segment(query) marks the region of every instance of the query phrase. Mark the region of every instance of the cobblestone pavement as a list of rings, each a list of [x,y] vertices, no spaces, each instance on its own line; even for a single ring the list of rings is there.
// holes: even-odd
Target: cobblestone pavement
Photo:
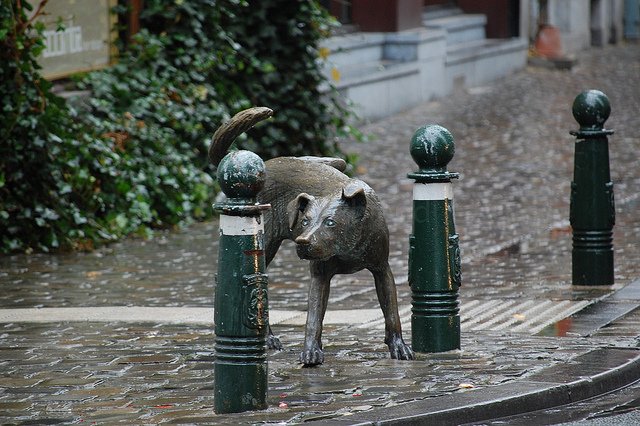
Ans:
[[[345,143],[344,148],[361,156],[357,173],[375,189],[383,202],[391,233],[391,263],[396,276],[401,310],[411,305],[406,276],[407,243],[411,225],[411,182],[405,175],[416,168],[407,151],[414,129],[428,123],[438,123],[450,129],[456,141],[456,154],[448,169],[462,174],[454,184],[456,227],[460,235],[463,260],[462,306],[489,306],[490,301],[594,302],[640,277],[640,166],[638,124],[640,105],[640,45],[624,45],[584,51],[572,72],[530,68],[486,86],[470,88],[365,126],[363,130],[373,138],[367,143]],[[267,412],[218,417],[213,412],[213,326],[190,324],[103,322],[0,323],[0,423],[19,424],[91,423],[107,424],[299,422],[370,411],[450,393],[468,392],[525,378],[553,364],[564,363],[598,346],[637,347],[639,343],[638,310],[590,336],[575,335],[565,320],[539,334],[463,326],[462,350],[443,354],[421,355],[416,363],[390,360],[379,329],[342,324],[327,324],[324,335],[325,365],[311,369],[300,369],[296,362],[303,336],[303,327],[284,323],[275,327],[286,348],[270,354],[269,408]],[[216,221],[146,241],[129,240],[86,254],[0,256],[0,309],[120,306],[171,307],[211,307],[217,258]],[[582,89],[599,88],[609,96],[613,112],[605,125],[616,132],[610,139],[611,173],[615,186],[617,221],[615,230],[616,284],[613,288],[572,288],[570,267],[571,235],[567,222],[574,139],[568,132],[578,127],[571,115],[572,100]],[[271,309],[306,310],[306,263],[297,260],[291,244],[286,244],[269,270]],[[333,279],[329,310],[378,309],[371,276],[361,273]],[[405,340],[410,341],[410,330],[405,323]]]

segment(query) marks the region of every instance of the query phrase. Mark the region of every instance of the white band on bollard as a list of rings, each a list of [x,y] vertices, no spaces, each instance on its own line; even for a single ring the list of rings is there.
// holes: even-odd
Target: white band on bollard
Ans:
[[[255,235],[260,232],[264,232],[264,226],[262,216],[231,216],[222,214],[220,217],[220,235],[238,236]]]
[[[452,185],[449,181],[444,183],[416,183],[413,187],[413,200],[423,201],[436,200],[453,199],[453,194]]]

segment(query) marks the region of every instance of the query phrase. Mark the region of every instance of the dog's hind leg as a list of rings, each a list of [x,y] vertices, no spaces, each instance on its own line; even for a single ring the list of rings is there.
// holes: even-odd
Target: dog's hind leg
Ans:
[[[385,342],[389,348],[390,354],[392,359],[407,360],[414,359],[414,354],[411,348],[403,341],[401,327],[401,321],[399,317],[395,282],[391,269],[386,261],[382,268],[371,270],[374,277],[377,294],[380,306],[383,312],[385,320]]]

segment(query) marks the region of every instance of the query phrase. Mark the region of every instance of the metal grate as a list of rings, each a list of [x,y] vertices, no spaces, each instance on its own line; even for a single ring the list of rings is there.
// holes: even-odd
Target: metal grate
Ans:
[[[506,331],[518,333],[536,334],[546,327],[574,314],[593,302],[588,300],[580,301],[561,300],[559,301],[538,299],[534,300],[522,301],[515,299],[503,299],[481,300],[462,300],[460,307],[461,330],[465,332],[480,331]],[[332,311],[332,317],[337,318],[341,317],[340,313],[345,313],[344,318],[357,319],[358,315],[362,318],[371,318],[376,310],[361,310],[359,311]],[[359,327],[368,328],[384,329],[384,320],[381,313],[379,309],[375,320],[360,323]],[[405,308],[400,310],[403,329],[410,330],[411,324],[411,308]],[[325,320],[326,325],[332,323]],[[345,324],[345,320],[339,323]]]
[[[515,300],[477,301],[462,302],[460,310],[461,314],[461,330],[466,331],[508,331],[520,333],[536,334],[549,325],[568,317],[589,305],[592,301],[576,301],[564,300],[560,301],[546,300],[531,300],[525,301]]]

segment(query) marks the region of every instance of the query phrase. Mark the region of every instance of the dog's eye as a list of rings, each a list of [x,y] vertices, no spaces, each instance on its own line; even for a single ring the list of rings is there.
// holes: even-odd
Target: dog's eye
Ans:
[[[330,227],[332,227],[336,225],[336,222],[331,218],[326,218],[324,222],[325,226]]]
[[[304,218],[301,220],[301,224],[304,228],[305,227],[309,225],[309,219]]]

